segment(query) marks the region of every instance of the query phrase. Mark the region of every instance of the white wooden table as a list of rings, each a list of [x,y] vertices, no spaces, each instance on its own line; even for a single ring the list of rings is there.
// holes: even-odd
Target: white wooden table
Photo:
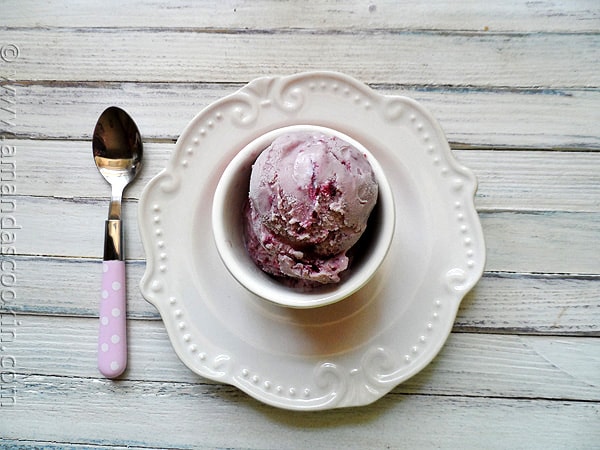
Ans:
[[[562,1],[334,1],[225,1],[121,2],[3,0],[0,18],[1,261],[0,448],[233,448],[237,449],[360,448],[598,448],[600,441],[600,5],[596,0]],[[195,376],[175,356],[157,311],[142,298],[137,287],[146,263],[136,224],[137,201],[145,184],[165,166],[179,134],[191,118],[205,106],[261,75],[284,75],[309,70],[337,70],[357,78],[381,93],[407,95],[419,101],[440,120],[457,158],[475,172],[480,182],[476,200],[486,239],[488,258],[484,276],[463,302],[450,337],[440,354],[425,370],[370,406],[310,413],[283,411],[262,404],[233,388]],[[103,233],[109,190],[93,164],[90,135],[100,111],[112,104],[125,108],[137,121],[145,142],[145,164],[142,175],[128,191],[123,213],[126,217],[130,356],[128,371],[117,382],[101,378],[96,367],[97,314]]]

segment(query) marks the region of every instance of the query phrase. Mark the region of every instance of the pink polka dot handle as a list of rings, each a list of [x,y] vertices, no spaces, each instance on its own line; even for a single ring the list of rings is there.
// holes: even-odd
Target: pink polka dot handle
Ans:
[[[100,318],[98,348],[98,368],[103,375],[108,378],[115,378],[122,374],[126,367],[127,363],[126,309],[125,261],[111,260],[103,262],[103,272],[100,311]]]

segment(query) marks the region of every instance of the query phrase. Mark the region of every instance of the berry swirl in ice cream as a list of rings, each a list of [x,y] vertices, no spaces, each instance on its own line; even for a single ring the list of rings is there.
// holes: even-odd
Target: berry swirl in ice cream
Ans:
[[[307,287],[340,282],[340,273],[348,268],[349,260],[347,253],[357,242],[366,229],[368,218],[377,201],[378,187],[375,176],[366,156],[353,146],[340,138],[320,133],[295,132],[279,136],[259,156],[253,166],[250,179],[249,196],[244,213],[244,230],[246,247],[251,257],[260,268],[269,274],[286,279],[289,284]]]

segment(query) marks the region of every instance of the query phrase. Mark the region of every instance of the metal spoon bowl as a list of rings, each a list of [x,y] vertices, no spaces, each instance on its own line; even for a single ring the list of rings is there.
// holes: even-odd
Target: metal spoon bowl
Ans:
[[[126,291],[123,234],[121,223],[121,207],[123,191],[136,176],[140,169],[143,155],[143,147],[140,133],[133,119],[122,109],[113,106],[106,109],[99,118],[94,130],[92,145],[95,163],[101,174],[111,186],[111,197],[108,218],[105,223],[105,236],[103,264],[102,297],[100,307],[100,325],[98,345],[98,366],[101,373],[108,378],[114,378],[123,373],[127,364],[126,305]]]
[[[120,219],[120,209],[123,190],[136,176],[140,168],[143,155],[143,146],[139,131],[133,119],[122,109],[113,106],[106,109],[99,118],[94,130],[92,146],[95,163],[102,175],[112,187],[111,208],[109,212],[109,218]],[[118,207],[118,211],[113,211],[113,207]]]

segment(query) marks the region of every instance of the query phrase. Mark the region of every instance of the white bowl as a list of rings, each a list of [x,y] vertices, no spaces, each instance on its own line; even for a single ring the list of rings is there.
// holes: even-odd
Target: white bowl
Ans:
[[[212,210],[212,226],[214,238],[218,252],[224,264],[233,277],[249,291],[262,298],[283,306],[298,308],[310,308],[328,305],[348,297],[365,285],[373,276],[386,256],[392,240],[395,226],[395,208],[391,189],[383,169],[374,157],[363,145],[346,135],[335,130],[323,127],[308,125],[296,125],[273,130],[263,135],[246,145],[231,161],[223,172],[214,194]],[[248,197],[249,182],[252,165],[260,153],[264,150],[281,134],[301,131],[318,132],[339,138],[351,144],[366,155],[375,175],[379,190],[377,203],[370,217],[366,231],[356,245],[356,253],[348,269],[342,273],[340,282],[325,285],[306,291],[287,286],[263,271],[256,265],[247,252],[244,244],[243,227],[243,207]]]

